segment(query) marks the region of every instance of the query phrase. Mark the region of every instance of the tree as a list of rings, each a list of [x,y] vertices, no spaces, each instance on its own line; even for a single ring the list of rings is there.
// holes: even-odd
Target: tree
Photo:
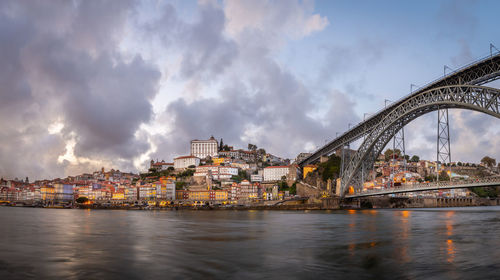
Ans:
[[[206,164],[213,164],[213,160],[212,160],[211,156],[208,156],[206,160]]]
[[[193,165],[189,165],[188,168],[191,168],[189,169],[194,168],[197,166]]]
[[[442,170],[439,175],[439,181],[449,181],[450,179],[450,178],[446,171],[444,170]]]
[[[182,190],[187,184],[186,182],[180,181],[176,181],[175,184],[176,190]]]
[[[494,167],[496,164],[496,159],[492,158],[488,156],[486,156],[481,159],[481,163],[487,166],[488,167]]]
[[[243,179],[248,179],[248,175],[246,171],[247,170],[242,170],[244,169],[238,171],[238,176],[242,178]]]
[[[90,200],[86,197],[78,197],[76,200],[77,203],[82,203],[80,204],[88,202]]]
[[[319,174],[320,174],[323,181],[325,182],[329,179],[333,180],[339,177],[339,174],[341,162],[341,158],[335,155],[333,155],[328,158],[328,161],[319,164],[318,169]]]
[[[219,150],[220,152],[223,148],[224,144],[223,143],[223,139],[221,138],[219,145]]]
[[[267,154],[266,153],[265,149],[261,148],[257,150],[258,154],[263,155]]]
[[[291,187],[289,189],[289,193],[292,195],[296,195],[296,183],[293,183]]]
[[[419,156],[415,155],[413,155],[410,160],[410,162],[419,162],[420,160]]]
[[[491,187],[478,187],[469,189],[480,197],[498,197],[499,193],[500,195],[500,190],[499,188]]]
[[[384,152],[385,160],[388,161],[393,158],[393,154],[397,155],[396,156],[396,158],[399,158],[401,154],[401,151],[399,149],[391,150],[393,149],[388,149]]]
[[[253,144],[249,143],[248,146],[248,150],[253,151],[257,150],[257,146]]]
[[[282,191],[289,190],[289,187],[286,181],[280,181],[278,185],[279,186],[279,190]]]
[[[425,181],[429,181],[430,182],[435,181],[436,177],[434,174],[429,174],[431,175],[425,176],[424,180],[425,178]]]
[[[462,166],[463,165],[462,162],[458,162],[457,164],[458,166]]]

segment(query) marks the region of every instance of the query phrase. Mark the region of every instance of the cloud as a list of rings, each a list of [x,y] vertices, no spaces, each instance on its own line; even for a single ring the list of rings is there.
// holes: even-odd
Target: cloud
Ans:
[[[2,82],[0,96],[2,139],[0,158],[0,174],[9,177],[48,177],[68,175],[66,169],[85,162],[94,168],[104,163],[133,170],[131,159],[148,149],[148,143],[135,138],[135,133],[141,124],[150,120],[152,112],[150,100],[156,95],[160,71],[137,55],[131,59],[123,57],[118,51],[118,45],[129,13],[133,12],[134,6],[132,2],[87,1],[61,2],[57,9],[52,6],[20,1],[9,1],[0,6],[0,39],[7,44],[0,45],[0,56],[4,62],[0,70]],[[68,142],[75,140],[74,155],[79,162],[58,161],[59,157],[67,152]],[[57,133],[48,129],[56,122],[65,126]]]
[[[269,45],[277,44],[282,44],[285,39],[300,39],[309,35],[315,32],[321,31],[329,25],[329,20],[325,17],[316,14],[312,14],[314,7],[313,2],[309,1],[288,1],[246,0],[242,1],[230,0],[225,1],[224,11],[228,19],[226,29],[232,38],[241,38],[253,33],[258,33],[262,39],[266,41]]]
[[[358,120],[353,111],[354,104],[340,91],[332,92],[327,105],[328,112],[323,120],[309,116],[315,111],[314,96],[304,84],[285,66],[278,64],[273,57],[271,41],[258,39],[266,38],[275,26],[262,29],[258,26],[246,26],[244,22],[232,27],[230,21],[240,7],[224,7],[225,14],[216,11],[217,7],[210,6],[211,16],[213,21],[229,28],[241,29],[236,32],[246,32],[246,36],[236,38],[232,34],[225,36],[227,29],[216,28],[217,33],[205,32],[213,38],[200,38],[209,42],[213,40],[220,41],[224,37],[223,44],[212,44],[213,48],[210,54],[222,52],[227,44],[237,47],[237,56],[231,57],[232,61],[220,79],[221,83],[217,90],[217,95],[208,97],[200,96],[194,99],[186,98],[177,99],[169,104],[157,120],[169,124],[171,130],[165,135],[156,135],[152,138],[158,150],[150,156],[154,158],[171,157],[189,152],[189,140],[211,137],[223,138],[225,143],[239,147],[246,147],[247,143],[253,143],[277,155],[294,158],[297,153],[311,148],[311,143],[321,143],[332,137],[332,131],[341,131],[345,125],[344,121]],[[286,13],[296,13],[295,9],[282,9],[285,2],[277,2],[268,13],[274,16],[281,10],[280,16],[287,18],[294,16]],[[253,18],[248,23],[253,21],[263,15],[260,11],[248,15]],[[255,2],[256,9],[261,5],[271,9],[268,2]],[[245,2],[240,3],[225,2],[229,5],[249,5]],[[302,15],[294,24],[298,25],[304,23]],[[201,41],[197,43],[203,46],[208,43]],[[281,31],[282,27],[278,26],[276,30]],[[191,49],[183,51],[188,54]],[[311,25],[309,29],[317,29]]]

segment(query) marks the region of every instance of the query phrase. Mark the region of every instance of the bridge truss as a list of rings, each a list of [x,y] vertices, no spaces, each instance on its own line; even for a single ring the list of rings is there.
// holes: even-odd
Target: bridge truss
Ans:
[[[356,189],[361,188],[366,172],[373,167],[376,158],[391,138],[395,136],[397,131],[401,131],[406,124],[418,117],[433,111],[454,108],[468,109],[482,112],[500,118],[499,110],[500,96],[499,89],[478,86],[500,78],[500,53],[498,53],[468,65],[441,78],[425,86],[385,108],[330,142],[299,163],[301,166],[318,161],[321,156],[332,154],[335,150],[363,137],[363,142],[354,156],[345,164],[345,168],[342,173],[341,188],[341,196],[345,195],[348,187],[352,186]]]
[[[439,79],[424,86],[396,102],[392,103],[388,106],[375,114],[374,114],[331,141],[316,151],[310,156],[298,163],[302,166],[318,161],[322,155],[329,155],[347,143],[351,143],[361,138],[373,128],[388,113],[414,95],[421,93],[433,88],[449,85],[469,84],[470,85],[481,85],[495,80],[500,78],[500,52],[498,54],[486,57],[478,61],[463,67]]]
[[[373,166],[374,160],[373,154],[379,154],[386,145],[400,129],[413,120],[427,113],[441,109],[456,108],[468,109],[482,112],[500,118],[500,89],[479,86],[459,85],[461,86],[446,86],[433,89],[412,96],[389,113],[373,128],[350,161],[343,173],[341,188],[341,194],[345,193],[348,186],[352,186],[356,189],[361,188],[362,182],[359,182],[357,176],[363,165]]]

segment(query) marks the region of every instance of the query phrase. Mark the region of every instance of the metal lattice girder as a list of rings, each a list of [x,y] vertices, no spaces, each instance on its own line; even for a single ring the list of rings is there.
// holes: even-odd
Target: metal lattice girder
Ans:
[[[449,126],[448,109],[438,109],[438,115],[437,148],[436,167],[437,181],[439,181],[439,173],[441,164],[447,163],[451,163],[451,156],[450,141]]]
[[[352,158],[347,167],[345,168],[341,183],[341,195],[343,195],[347,189],[352,183],[354,178],[358,176],[362,163],[368,159],[371,152],[378,155],[387,144],[402,127],[420,116],[439,109],[452,108],[459,108],[473,110],[481,112],[500,118],[500,90],[498,89],[480,86],[460,85],[455,86],[446,86],[433,89],[411,96],[413,97],[400,104],[384,117],[371,131]]]
[[[401,154],[403,158],[404,165],[404,169],[406,172],[406,161],[405,154],[406,156],[405,149],[404,130],[404,125],[396,134],[393,138],[393,159],[396,154],[395,151],[397,149],[401,151]]]
[[[393,103],[386,108],[371,116],[364,121],[355,126],[340,136],[331,141],[316,151],[310,156],[299,163],[302,166],[318,161],[321,156],[329,155],[347,143],[351,143],[363,137],[366,133],[370,133],[373,128],[389,113],[400,105],[411,99],[415,96],[431,89],[449,85],[467,84],[470,85],[481,85],[500,78],[500,54],[496,54],[485,58],[451,73],[444,77],[432,82],[398,101]]]

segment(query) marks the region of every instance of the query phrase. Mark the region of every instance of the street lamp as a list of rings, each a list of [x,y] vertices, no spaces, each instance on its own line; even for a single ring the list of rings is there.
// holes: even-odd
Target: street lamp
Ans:
[[[410,86],[410,93],[414,92],[413,91],[413,87],[418,88],[420,88],[418,85],[412,84]]]
[[[387,106],[387,102],[393,103],[393,101],[386,99],[385,98],[384,103],[385,109]]]
[[[446,76],[446,69],[453,71],[455,71],[453,69],[446,65],[445,64],[443,70],[444,68],[444,76]]]

